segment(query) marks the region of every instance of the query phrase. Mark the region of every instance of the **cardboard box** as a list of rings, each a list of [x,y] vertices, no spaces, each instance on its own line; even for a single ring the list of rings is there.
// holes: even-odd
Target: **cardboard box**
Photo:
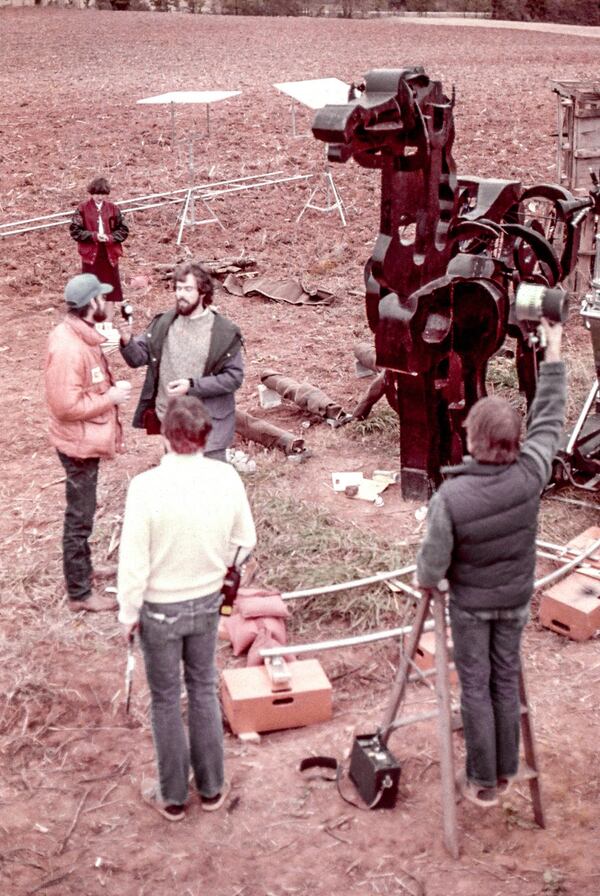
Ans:
[[[288,667],[291,674],[291,689],[284,691],[273,691],[271,681],[264,666],[223,670],[221,682],[221,693],[224,712],[232,731],[236,734],[277,730],[303,726],[329,720],[332,715],[332,686],[319,662],[313,659],[288,663]]]
[[[573,554],[578,554],[584,551],[600,538],[600,527],[596,527],[592,526],[587,529],[576,537],[568,542],[567,547]],[[584,560],[583,563],[588,564],[600,570],[600,549],[597,549],[594,553]]]
[[[415,664],[422,672],[435,668],[435,631],[423,632],[416,649],[414,659]],[[453,646],[451,638],[450,629],[447,629],[447,643],[449,662],[452,662],[453,650]],[[458,683],[458,676],[454,666],[449,666],[449,680],[452,685]]]
[[[545,627],[574,640],[587,640],[600,628],[600,582],[580,573],[573,573],[553,586],[542,595],[539,612],[540,623]]]

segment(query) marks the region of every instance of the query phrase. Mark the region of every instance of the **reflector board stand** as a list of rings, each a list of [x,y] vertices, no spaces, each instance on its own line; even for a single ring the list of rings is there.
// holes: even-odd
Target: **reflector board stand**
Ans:
[[[277,90],[291,97],[292,131],[293,137],[304,136],[297,133],[296,122],[296,102],[312,110],[320,109],[327,105],[347,104],[351,86],[337,78],[323,78],[273,84]],[[337,211],[343,226],[346,226],[344,207],[327,162],[324,169],[296,221],[297,224],[308,209],[326,213]],[[319,195],[325,204],[319,204],[315,200]]]
[[[138,104],[169,104],[171,114],[171,146],[175,145],[176,138],[175,121],[175,104],[204,104],[206,108],[206,134],[210,134],[210,115],[209,108],[211,103],[239,95],[242,91],[220,91],[173,91],[165,94],[143,98],[137,101]]]

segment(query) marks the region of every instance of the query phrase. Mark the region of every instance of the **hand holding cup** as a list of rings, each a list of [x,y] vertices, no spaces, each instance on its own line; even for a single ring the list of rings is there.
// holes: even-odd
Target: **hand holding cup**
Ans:
[[[125,403],[130,399],[132,387],[130,382],[122,380],[119,380],[109,389],[108,394],[113,404],[118,405]]]

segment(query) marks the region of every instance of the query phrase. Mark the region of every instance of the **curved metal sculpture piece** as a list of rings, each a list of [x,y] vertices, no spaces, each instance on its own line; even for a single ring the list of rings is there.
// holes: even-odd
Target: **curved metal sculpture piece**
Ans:
[[[326,106],[316,113],[312,129],[315,137],[328,144],[328,160],[342,163],[353,157],[361,167],[381,169],[381,207],[380,230],[365,269],[367,319],[374,334],[377,366],[386,368],[386,396],[400,416],[400,454],[402,494],[406,498],[426,499],[440,481],[442,465],[459,462],[465,450],[463,422],[472,404],[486,393],[485,379],[488,359],[501,347],[507,333],[517,338],[517,368],[520,386],[530,402],[536,389],[537,348],[530,329],[516,320],[513,310],[515,290],[521,281],[556,286],[572,269],[577,257],[579,225],[594,202],[591,198],[577,199],[561,187],[545,184],[525,190],[518,181],[458,177],[452,155],[454,95],[446,96],[439,81],[432,81],[418,65],[395,70],[372,70],[357,90],[353,84],[347,105]]]

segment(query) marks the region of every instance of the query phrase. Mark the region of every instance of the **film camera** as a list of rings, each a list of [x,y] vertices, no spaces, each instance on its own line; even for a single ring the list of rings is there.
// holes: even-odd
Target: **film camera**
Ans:
[[[539,324],[543,317],[554,323],[562,323],[567,320],[569,309],[569,293],[560,287],[551,288],[537,283],[521,283],[516,290],[514,303],[511,309],[511,316],[528,340],[530,345],[539,344],[541,348],[545,348],[545,335]]]
[[[563,288],[549,288],[539,284],[523,283],[518,286],[515,298],[515,316],[518,322],[539,322],[543,316],[553,322],[563,322],[568,318],[569,302],[568,294]]]

